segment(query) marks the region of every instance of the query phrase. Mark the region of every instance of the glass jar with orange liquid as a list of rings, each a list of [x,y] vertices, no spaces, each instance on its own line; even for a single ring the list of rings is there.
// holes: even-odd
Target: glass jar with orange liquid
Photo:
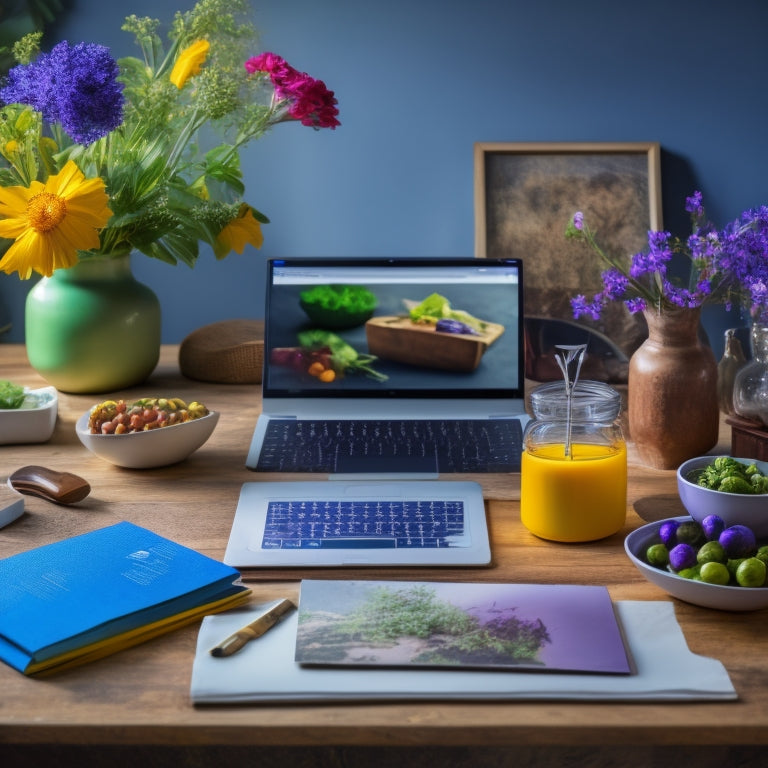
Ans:
[[[607,537],[621,529],[625,523],[627,492],[627,452],[621,428],[617,421],[621,406],[620,394],[603,382],[578,381],[573,389],[570,400],[570,419],[567,413],[566,384],[561,381],[541,385],[530,394],[534,418],[526,427],[521,465],[521,521],[529,531],[540,538],[562,542],[585,542]]]

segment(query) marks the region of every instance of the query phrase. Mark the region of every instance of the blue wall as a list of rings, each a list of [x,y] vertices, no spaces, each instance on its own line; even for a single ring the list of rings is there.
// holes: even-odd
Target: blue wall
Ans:
[[[662,147],[662,189],[665,227],[684,235],[688,226],[683,197],[700,188],[711,219],[722,225],[746,208],[768,202],[768,153],[766,149],[768,58],[768,4],[762,0],[650,0],[638,4],[609,0],[477,0],[465,3],[423,0],[252,0],[264,50],[274,50],[336,91],[342,127],[318,133],[297,124],[282,125],[248,149],[243,158],[249,201],[270,216],[264,247],[217,262],[207,250],[194,270],[137,259],[134,272],[157,291],[163,305],[163,341],[178,342],[194,328],[220,319],[263,316],[263,260],[268,257],[332,255],[472,255],[474,250],[473,143],[480,141],[659,141]],[[74,0],[51,38],[96,41],[112,46],[115,56],[136,54],[132,39],[119,28],[127,12],[169,20],[176,9],[189,7],[183,0],[133,0],[119,5],[96,0]],[[23,301],[29,285],[0,273],[0,300],[14,324],[5,341],[23,341]],[[717,325],[712,346],[722,349]]]

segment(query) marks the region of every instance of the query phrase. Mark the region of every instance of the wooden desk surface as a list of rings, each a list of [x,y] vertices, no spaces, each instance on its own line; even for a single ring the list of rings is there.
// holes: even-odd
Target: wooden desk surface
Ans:
[[[403,703],[295,706],[193,707],[189,697],[190,675],[198,626],[189,627],[81,668],[43,680],[29,679],[0,663],[0,757],[42,745],[96,745],[102,750],[118,745],[204,749],[218,745],[253,750],[312,748],[368,748],[371,765],[384,748],[447,749],[476,766],[488,749],[520,755],[532,749],[556,759],[564,748],[593,756],[596,749],[626,757],[673,746],[700,747],[711,757],[734,745],[768,745],[768,661],[765,611],[741,614],[712,611],[675,601],[675,609],[692,651],[723,661],[739,694],[738,702],[649,704],[585,703]],[[243,464],[260,404],[259,386],[206,384],[185,379],[178,372],[176,347],[167,347],[155,373],[145,386],[119,395],[128,397],[154,393],[199,399],[223,415],[210,441],[187,461],[169,468],[136,471],[116,468],[87,453],[74,434],[75,419],[102,396],[61,395],[56,432],[46,445],[0,446],[0,482],[21,465],[40,464],[81,474],[92,483],[92,495],[78,506],[65,508],[26,496],[24,517],[0,530],[0,557],[126,519],[218,559],[223,556],[241,484],[256,478]],[[607,585],[614,600],[671,600],[639,575],[623,553],[623,536],[644,522],[685,513],[676,495],[675,473],[639,467],[631,458],[627,526],[607,541],[566,546],[537,540],[521,526],[517,501],[488,501],[494,563],[481,569],[335,571],[322,574],[329,577],[453,579]],[[0,344],[0,377],[35,387],[45,384],[27,365],[23,346]],[[269,574],[252,583],[257,601],[298,594],[298,574]],[[727,452],[729,436],[724,432],[723,450]]]

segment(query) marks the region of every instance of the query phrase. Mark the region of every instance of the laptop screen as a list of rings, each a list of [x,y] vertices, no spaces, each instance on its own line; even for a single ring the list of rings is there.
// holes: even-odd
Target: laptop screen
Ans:
[[[516,398],[523,398],[523,331],[522,262],[518,259],[397,259],[308,259],[269,260],[268,269],[265,328],[265,363],[262,384],[264,397]]]

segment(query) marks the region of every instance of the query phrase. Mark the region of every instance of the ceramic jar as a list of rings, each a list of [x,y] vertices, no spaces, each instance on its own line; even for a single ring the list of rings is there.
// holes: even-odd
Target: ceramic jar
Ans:
[[[711,348],[699,339],[700,308],[681,308],[661,311],[648,310],[644,313],[648,326],[649,336],[630,358],[628,380],[628,417],[629,439],[634,444],[641,463],[659,469],[675,469],[687,459],[707,453],[717,442],[719,429],[719,410],[717,394],[717,363]]]
[[[147,378],[158,363],[161,337],[161,312],[158,298],[150,288],[136,280],[132,273],[129,253],[110,257],[84,257],[72,268],[56,270],[51,277],[41,279],[28,294],[25,310],[26,349],[30,364],[43,378],[63,393],[99,393],[117,390],[139,384]]]

